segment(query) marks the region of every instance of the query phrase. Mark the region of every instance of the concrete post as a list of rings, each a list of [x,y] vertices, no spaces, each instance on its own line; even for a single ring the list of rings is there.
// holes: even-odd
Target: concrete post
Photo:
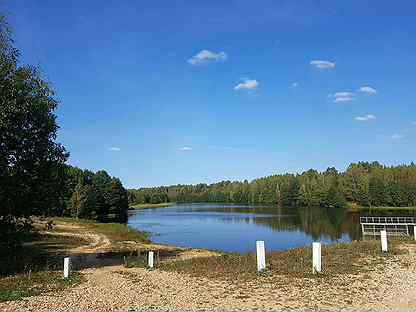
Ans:
[[[67,258],[64,258],[64,278],[68,278],[70,274],[70,270],[71,262],[69,257],[65,257]]]
[[[256,245],[257,261],[257,266],[258,272],[260,272],[266,268],[265,259],[265,246],[264,241],[256,241]]]
[[[382,252],[386,252],[388,251],[387,234],[386,230],[382,230],[380,231],[381,237],[381,244]]]
[[[148,264],[149,268],[153,268],[154,266],[154,253],[153,251],[149,251],[148,256]]]
[[[317,242],[313,242],[312,245],[312,253],[313,253],[312,257],[313,273],[320,273],[322,268],[321,267],[321,243]]]

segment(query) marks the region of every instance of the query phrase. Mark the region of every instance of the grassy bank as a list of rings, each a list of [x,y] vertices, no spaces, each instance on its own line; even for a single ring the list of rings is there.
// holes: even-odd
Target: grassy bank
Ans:
[[[371,212],[377,213],[388,212],[403,213],[407,213],[416,212],[416,206],[402,207],[379,206],[368,207],[355,205],[350,205],[347,209],[351,212],[368,212],[373,213]]]
[[[198,258],[181,261],[159,263],[158,268],[168,271],[174,271],[188,274],[198,277],[206,277],[214,279],[221,279],[229,281],[243,281],[266,277],[273,281],[277,281],[283,276],[302,278],[303,277],[312,277],[312,255],[311,248],[304,247],[281,252],[274,252],[266,254],[266,262],[267,270],[261,274],[257,274],[256,254],[248,254],[244,255],[235,253],[231,254],[226,254],[216,257],[202,258]],[[380,242],[377,240],[369,241],[357,241],[350,243],[327,245],[322,246],[323,276],[328,277],[335,276],[341,274],[354,274],[367,271],[373,269],[374,265],[384,262],[390,255],[401,253],[397,247],[398,243],[391,243],[389,253],[383,255],[380,249]]]
[[[18,300],[25,297],[32,296],[51,291],[57,291],[78,283],[82,281],[82,277],[76,273],[68,279],[63,280],[62,259],[67,250],[89,242],[79,237],[58,236],[46,234],[34,233],[31,240],[26,242],[19,248],[13,252],[2,250],[0,253],[0,301]]]
[[[155,208],[159,208],[168,207],[177,203],[172,202],[167,202],[167,203],[149,204],[140,204],[130,205],[129,209],[142,209]]]
[[[115,243],[125,241],[132,241],[146,243],[150,243],[149,236],[146,232],[142,232],[132,228],[125,224],[115,223],[99,223],[91,220],[87,220],[67,218],[54,218],[55,222],[60,223],[73,225],[77,225],[85,228],[90,231],[102,234],[108,237],[111,241]]]
[[[15,300],[19,300],[25,297],[34,296],[44,293],[58,291],[62,290],[70,286],[74,286],[84,280],[80,274],[74,273],[67,279],[63,279],[62,272],[52,271],[41,271],[32,273],[30,272],[19,274],[13,276],[0,279],[0,302]]]

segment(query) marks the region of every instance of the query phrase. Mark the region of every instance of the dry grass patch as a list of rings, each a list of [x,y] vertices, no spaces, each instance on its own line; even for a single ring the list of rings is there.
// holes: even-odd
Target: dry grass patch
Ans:
[[[342,274],[354,274],[363,273],[373,269],[375,265],[382,263],[390,256],[400,252],[395,244],[390,244],[390,251],[386,254],[381,253],[380,242],[376,240],[344,243],[322,246],[323,275],[312,275],[312,253],[311,248],[298,248],[280,252],[274,252],[266,254],[266,264],[267,268],[263,273],[257,273],[256,254],[247,254],[243,255],[234,253],[213,257],[198,258],[180,261],[161,263],[157,267],[163,270],[184,273],[199,277],[206,277],[216,279],[221,279],[231,281],[241,281],[252,280],[258,278],[264,278],[273,279],[280,276],[295,277],[323,277],[334,276]]]

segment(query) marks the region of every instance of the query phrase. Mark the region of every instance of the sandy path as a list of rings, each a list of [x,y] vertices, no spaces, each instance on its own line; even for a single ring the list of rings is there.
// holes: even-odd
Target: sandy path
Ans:
[[[80,237],[91,242],[88,244],[73,248],[68,251],[70,253],[96,253],[107,249],[111,247],[111,243],[109,239],[105,235],[94,233],[86,233],[62,232],[57,232],[43,231],[40,233],[50,235],[71,237]]]
[[[50,294],[29,298],[16,302],[0,303],[0,311],[19,310],[54,310],[58,311],[71,310],[95,311],[100,310],[162,310],[166,311],[183,310],[189,311],[204,310],[309,310],[350,311],[402,311],[416,310],[416,253],[411,253],[390,258],[386,266],[361,276],[343,276],[336,279],[321,278],[315,279],[293,279],[282,277],[281,283],[247,284],[238,286],[228,282],[196,278],[186,275],[158,270],[150,271],[143,269],[128,269],[118,266],[83,270],[87,281],[69,290],[56,294]]]

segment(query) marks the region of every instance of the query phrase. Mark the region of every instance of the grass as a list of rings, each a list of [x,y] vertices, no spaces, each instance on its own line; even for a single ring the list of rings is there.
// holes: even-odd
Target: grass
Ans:
[[[62,272],[48,271],[44,271],[40,272],[19,274],[14,276],[0,279],[0,302],[15,300],[19,300],[25,297],[38,295],[42,293],[61,290],[79,283],[82,281],[82,276],[76,273],[72,274],[69,279],[63,279]]]
[[[88,222],[87,227],[93,230],[101,233],[107,236],[111,240],[115,242],[128,241],[133,241],[146,243],[150,243],[149,236],[147,233],[138,231],[124,224],[114,223],[100,223]]]
[[[62,272],[62,260],[66,250],[87,242],[80,237],[70,237],[41,234],[35,232],[32,237],[31,241],[27,242],[21,247],[14,251],[12,255],[8,250],[0,250],[0,302],[4,301],[17,300],[25,297],[32,296],[51,291],[57,291],[78,283],[82,281],[81,275],[75,273],[68,279],[63,279]]]
[[[82,226],[91,231],[100,233],[108,237],[114,243],[126,241],[133,241],[137,242],[150,243],[149,234],[145,232],[142,232],[132,228],[125,224],[115,223],[100,223],[90,220],[86,220],[66,218],[53,218],[58,223],[65,223]]]
[[[143,268],[147,268],[148,266],[148,262],[147,253],[142,253],[144,254],[137,254],[136,256],[132,255],[125,257],[124,258],[124,267],[129,268],[138,267]]]
[[[354,212],[362,211],[375,212],[416,212],[416,206],[401,207],[383,206],[376,206],[368,207],[356,205],[349,205],[349,211]]]
[[[311,248],[298,248],[280,252],[274,252],[266,254],[266,260],[267,270],[261,274],[257,273],[256,254],[246,254],[244,255],[235,253],[222,255],[218,257],[197,258],[188,260],[160,263],[157,267],[163,270],[189,274],[198,277],[206,277],[216,279],[224,279],[230,281],[241,281],[265,277],[275,279],[282,275],[293,277],[312,277],[312,255]],[[396,254],[400,252],[393,243],[390,246],[391,251],[387,254],[382,254],[380,248],[380,242],[376,240],[372,241],[363,241],[322,246],[323,276],[335,276],[341,274],[355,274],[369,270],[375,265],[383,262],[388,255]]]
[[[142,209],[155,208],[159,208],[168,207],[177,203],[172,202],[167,202],[167,203],[149,204],[138,204],[132,205],[128,208],[135,209]]]
[[[48,234],[38,232],[34,232],[30,241],[26,242],[12,254],[6,250],[0,250],[0,301],[17,300],[24,297],[37,295],[46,292],[59,290],[82,281],[81,275],[75,274],[69,279],[63,279],[62,274],[62,260],[64,255],[67,255],[68,250],[88,243],[90,241],[78,236],[67,236]],[[50,232],[78,232],[84,230],[103,234],[109,238],[112,243],[131,241],[147,243],[150,242],[146,233],[140,232],[124,224],[112,223],[97,223],[93,221],[83,220],[77,220],[66,218],[53,218],[55,224],[72,225],[78,225],[82,227],[78,229],[69,227],[61,229],[56,228],[52,228]],[[35,222],[36,228],[44,230],[42,223]]]
[[[21,247],[13,251],[6,249],[0,249],[0,277],[12,274],[19,274],[23,272],[36,272],[62,269],[62,257],[66,254],[67,250],[81,245],[87,243],[87,241],[79,237],[59,236],[57,235],[41,234],[35,232],[32,236],[32,240],[24,243]]]

